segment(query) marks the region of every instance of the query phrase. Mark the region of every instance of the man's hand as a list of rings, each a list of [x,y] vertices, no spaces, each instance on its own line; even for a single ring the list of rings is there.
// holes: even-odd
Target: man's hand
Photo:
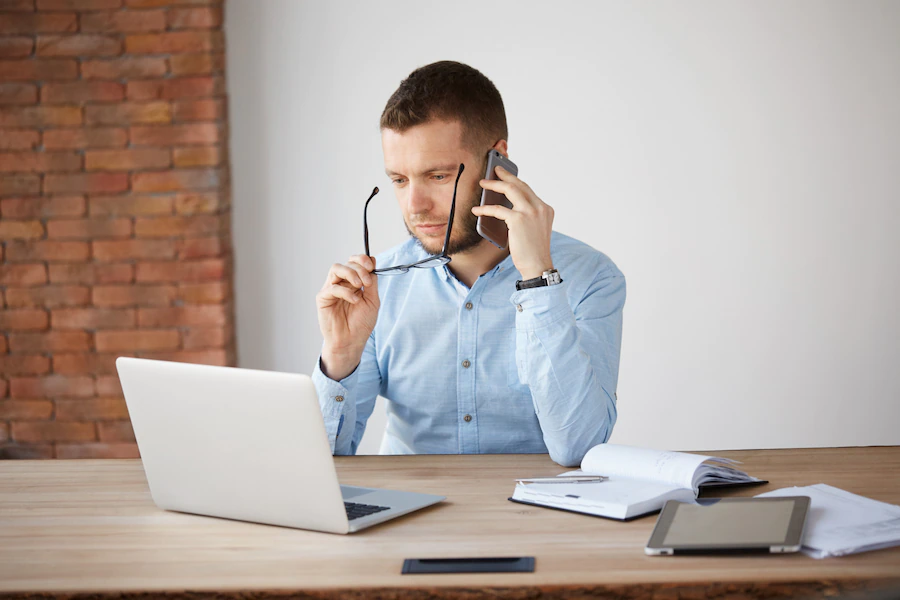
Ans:
[[[482,188],[504,194],[513,205],[512,209],[498,205],[476,206],[471,209],[476,216],[487,216],[494,217],[506,222],[509,230],[508,247],[514,264],[524,280],[540,277],[545,271],[553,268],[550,250],[550,243],[554,213],[553,209],[539,198],[526,183],[498,165],[495,169],[500,181],[483,179],[479,182]]]
[[[363,255],[355,255],[350,258],[347,264],[334,264],[329,272],[325,283],[316,297],[318,321],[324,340],[321,362],[323,374],[336,381],[343,379],[353,372],[359,363],[367,341],[375,326],[380,305],[376,275],[372,272],[375,268],[375,258]]]

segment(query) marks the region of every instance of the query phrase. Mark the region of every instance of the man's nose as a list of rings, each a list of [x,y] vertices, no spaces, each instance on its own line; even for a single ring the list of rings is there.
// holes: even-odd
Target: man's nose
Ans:
[[[432,201],[424,185],[418,185],[410,182],[408,200],[408,208],[409,214],[417,214],[428,213],[432,207]]]

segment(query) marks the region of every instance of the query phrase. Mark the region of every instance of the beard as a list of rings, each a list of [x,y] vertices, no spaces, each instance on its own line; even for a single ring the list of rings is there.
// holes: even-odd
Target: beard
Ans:
[[[480,204],[480,196],[476,194],[466,202],[458,199],[454,219],[451,236],[447,250],[448,255],[462,254],[472,250],[484,240],[477,231],[477,216],[470,212],[472,208]],[[406,222],[405,224],[408,232],[426,252],[432,255],[439,255],[443,249],[444,236],[439,239],[429,238],[424,240],[416,235]]]

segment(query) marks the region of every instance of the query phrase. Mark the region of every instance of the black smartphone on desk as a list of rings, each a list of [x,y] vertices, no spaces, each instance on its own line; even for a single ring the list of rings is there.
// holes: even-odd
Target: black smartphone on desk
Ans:
[[[486,216],[479,216],[477,220],[476,229],[479,234],[500,249],[505,249],[508,243],[508,228],[505,222],[497,218]],[[490,180],[499,180],[494,169],[499,165],[514,175],[518,175],[518,168],[514,163],[497,150],[491,149],[488,154],[486,173],[484,178]],[[500,205],[512,209],[512,204],[505,195],[491,190],[483,189],[480,206],[493,205]]]

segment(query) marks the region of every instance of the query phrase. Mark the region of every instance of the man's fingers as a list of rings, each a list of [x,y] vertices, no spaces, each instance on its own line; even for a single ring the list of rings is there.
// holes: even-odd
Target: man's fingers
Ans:
[[[333,284],[325,290],[323,290],[324,299],[328,299],[329,297],[344,300],[352,304],[356,304],[360,301],[360,297],[357,293],[357,290],[352,289],[339,284]]]
[[[332,267],[329,273],[328,284],[338,284],[343,281],[346,281],[356,288],[360,288],[364,286],[361,274],[357,272],[357,270],[347,265],[335,263]]]
[[[366,269],[370,271],[375,270],[375,261],[374,257],[368,256],[364,254],[354,255],[350,257],[349,261],[354,262],[362,266]]]
[[[373,285],[376,276],[370,272],[371,271],[361,264],[353,260],[352,256],[347,265],[349,267],[355,271],[362,282],[363,286],[369,286]]]
[[[472,208],[472,213],[478,216],[487,216],[494,217],[503,221],[506,221],[514,216],[514,211],[504,206],[498,205],[486,205],[484,206],[476,206]]]

